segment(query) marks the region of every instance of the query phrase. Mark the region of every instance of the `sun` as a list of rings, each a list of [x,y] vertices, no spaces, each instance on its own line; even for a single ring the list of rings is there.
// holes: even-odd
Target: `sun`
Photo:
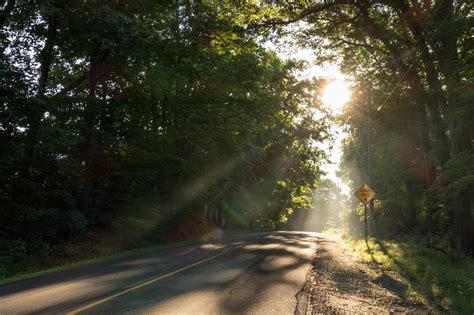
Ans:
[[[343,107],[349,100],[351,96],[351,91],[348,82],[342,78],[334,78],[325,86],[322,95],[322,99],[324,106],[330,109],[334,113],[340,113]]]

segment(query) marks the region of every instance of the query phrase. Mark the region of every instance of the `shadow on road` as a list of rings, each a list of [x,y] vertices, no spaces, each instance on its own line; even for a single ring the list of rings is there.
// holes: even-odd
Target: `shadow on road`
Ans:
[[[303,283],[296,281],[294,272],[311,261],[312,254],[307,254],[317,240],[316,236],[306,233],[277,232],[273,233],[237,236],[202,244],[190,245],[172,249],[137,254],[110,261],[79,267],[71,270],[46,275],[6,285],[0,287],[0,305],[16,304],[23,305],[33,313],[49,313],[68,310],[107,297],[132,285],[160,275],[179,269],[216,254],[227,248],[234,246],[241,245],[238,249],[160,281],[121,296],[91,309],[91,313],[116,312],[120,313],[137,309],[144,312],[157,311],[167,307],[173,307],[174,303],[181,303],[181,299],[212,295],[216,311],[223,313],[248,313],[257,305],[268,303],[278,303],[271,295],[274,290],[291,289],[295,294],[300,290]],[[35,306],[29,304],[39,300],[43,301]],[[0,313],[6,309],[0,306]],[[291,298],[295,301],[294,294]]]

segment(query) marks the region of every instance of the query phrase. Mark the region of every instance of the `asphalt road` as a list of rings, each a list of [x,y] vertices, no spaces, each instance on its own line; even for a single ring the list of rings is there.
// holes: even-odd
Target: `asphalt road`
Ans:
[[[271,233],[243,234],[225,238],[207,243],[183,246],[143,253],[104,262],[84,266],[27,280],[0,286],[0,314],[56,314],[60,313],[77,314],[254,314],[294,314],[297,304],[297,296],[301,298],[306,276],[315,250],[317,234],[294,232],[272,232]]]

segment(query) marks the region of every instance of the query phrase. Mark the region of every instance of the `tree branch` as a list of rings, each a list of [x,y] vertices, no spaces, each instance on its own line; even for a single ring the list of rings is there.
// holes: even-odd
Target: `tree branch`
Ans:
[[[51,62],[56,34],[56,18],[53,16],[49,16],[48,21],[47,34],[44,46],[40,53],[40,76],[38,82],[38,96],[43,96],[45,95],[48,79],[51,66]]]
[[[374,49],[374,47],[368,44],[364,43],[358,43],[349,41],[342,38],[338,38],[334,40],[341,42],[339,43],[341,43],[356,47],[361,47],[366,48],[370,50]]]
[[[80,76],[71,82],[68,86],[64,88],[55,95],[56,96],[63,96],[80,86],[91,74],[90,67],[88,71],[84,73]],[[98,57],[94,63],[96,65],[105,61],[110,54],[111,53],[108,49],[99,58]]]
[[[354,4],[356,2],[353,0],[335,0],[333,1],[325,1],[316,6],[305,9],[300,12],[297,16],[291,17],[285,20],[276,18],[277,19],[270,19],[261,23],[257,24],[250,25],[247,29],[256,29],[264,27],[268,27],[283,26],[291,24],[302,20],[310,16],[324,11],[334,7],[338,5],[350,4]]]

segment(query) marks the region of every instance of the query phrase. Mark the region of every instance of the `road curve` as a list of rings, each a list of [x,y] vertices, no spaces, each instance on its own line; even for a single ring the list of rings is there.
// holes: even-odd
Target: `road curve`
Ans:
[[[297,305],[296,295],[302,290],[316,246],[317,234],[298,232],[269,232],[237,235],[206,243],[178,247],[137,254],[108,261],[84,266],[61,272],[53,273],[31,279],[0,286],[0,314],[181,314],[293,314]]]

